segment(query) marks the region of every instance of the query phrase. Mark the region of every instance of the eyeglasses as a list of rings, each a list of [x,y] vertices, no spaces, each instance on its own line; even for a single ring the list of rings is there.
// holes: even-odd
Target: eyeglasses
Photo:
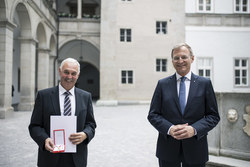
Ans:
[[[186,61],[189,57],[190,56],[182,55],[184,56],[179,56],[181,57],[177,56],[173,57],[173,61],[177,62],[179,59],[183,59],[181,60]]]

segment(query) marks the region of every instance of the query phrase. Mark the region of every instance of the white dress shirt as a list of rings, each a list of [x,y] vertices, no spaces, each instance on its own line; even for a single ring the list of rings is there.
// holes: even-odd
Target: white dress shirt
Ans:
[[[65,97],[64,93],[67,91],[61,86],[61,82],[59,85],[59,99],[60,107],[61,115],[64,116],[63,114],[64,112],[64,101]],[[72,94],[70,95],[69,96],[71,104],[71,116],[74,116],[75,114],[76,105],[75,94],[75,87],[74,87],[68,91]]]

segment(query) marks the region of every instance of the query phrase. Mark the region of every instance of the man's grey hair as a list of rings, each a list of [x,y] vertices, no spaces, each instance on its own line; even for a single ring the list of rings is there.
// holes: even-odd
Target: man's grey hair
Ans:
[[[80,65],[78,61],[76,59],[72,58],[68,58],[66,60],[65,58],[62,62],[61,61],[60,68],[62,72],[62,68],[65,63],[68,62],[77,64],[78,70],[78,75],[80,72]]]
[[[192,49],[188,44],[184,43],[180,43],[180,44],[175,45],[172,50],[171,53],[171,58],[173,58],[173,52],[180,49],[180,48],[184,46],[185,47],[189,50],[191,58],[193,55],[194,57]]]

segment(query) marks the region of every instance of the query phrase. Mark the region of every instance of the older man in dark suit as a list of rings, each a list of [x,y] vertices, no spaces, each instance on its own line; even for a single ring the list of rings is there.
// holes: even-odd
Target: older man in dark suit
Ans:
[[[191,65],[194,60],[194,56],[191,47],[184,43],[182,43],[174,47],[171,54],[173,66],[176,70],[175,74],[166,78],[159,80],[152,99],[148,119],[150,122],[159,132],[156,155],[159,158],[159,167],[180,167],[182,163],[182,167],[204,167],[206,162],[208,161],[208,154],[207,133],[216,126],[220,119],[216,100],[213,88],[210,80],[193,74],[190,69]]]
[[[90,93],[82,90],[75,87],[75,84],[79,76],[80,70],[80,64],[76,60],[71,58],[66,58],[61,64],[59,69],[59,73],[61,78],[61,82],[58,86],[39,91],[37,94],[36,100],[29,127],[30,134],[34,141],[38,144],[39,148],[38,153],[38,167],[85,167],[87,164],[87,145],[91,140],[94,136],[95,132],[96,124],[93,113],[92,101]],[[69,140],[77,146],[76,153],[52,153],[54,146],[53,140],[50,137],[50,116],[55,115],[69,116],[73,115],[77,116],[77,132],[70,135]]]

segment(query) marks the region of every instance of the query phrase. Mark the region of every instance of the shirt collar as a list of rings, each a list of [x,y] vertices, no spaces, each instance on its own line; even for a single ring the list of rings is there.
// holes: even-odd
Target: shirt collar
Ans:
[[[184,76],[187,78],[187,80],[191,80],[191,71],[189,71],[189,73]],[[180,78],[183,77],[176,72],[176,80],[180,80]]]
[[[59,84],[59,94],[62,95],[68,90],[65,90],[62,86],[60,82]],[[68,91],[70,92],[73,97],[74,95],[74,91],[75,87],[74,87]]]

